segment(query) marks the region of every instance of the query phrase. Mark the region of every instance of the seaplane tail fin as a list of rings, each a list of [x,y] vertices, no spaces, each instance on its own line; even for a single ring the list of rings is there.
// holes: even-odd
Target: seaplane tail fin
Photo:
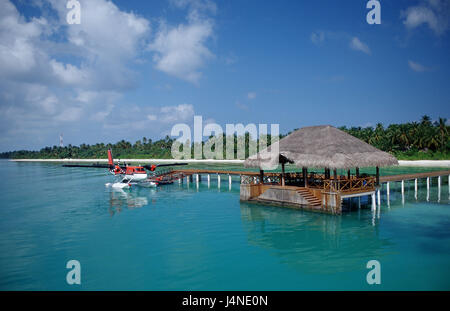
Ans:
[[[112,153],[111,149],[108,149],[108,163],[111,169],[112,168],[114,167],[113,156],[112,158]]]

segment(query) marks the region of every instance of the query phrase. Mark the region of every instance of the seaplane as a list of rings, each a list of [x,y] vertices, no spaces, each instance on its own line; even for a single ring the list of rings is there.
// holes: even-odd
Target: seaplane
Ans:
[[[120,180],[113,183],[107,183],[106,186],[114,188],[123,189],[129,188],[134,185],[145,187],[155,187],[161,184],[173,183],[173,180],[168,180],[162,176],[158,176],[154,173],[149,175],[146,171],[154,172],[159,167],[172,166],[187,165],[187,163],[181,163],[159,164],[131,166],[125,163],[120,163],[120,161],[114,162],[111,149],[108,149],[108,164],[97,163],[88,165],[76,164],[65,164],[64,167],[107,168],[111,174],[120,178]]]

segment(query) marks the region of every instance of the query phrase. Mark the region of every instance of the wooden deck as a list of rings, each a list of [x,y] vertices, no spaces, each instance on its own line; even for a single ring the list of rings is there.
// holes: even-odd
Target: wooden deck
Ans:
[[[446,176],[450,176],[450,170],[443,170],[441,171],[425,172],[409,174],[391,175],[380,176],[380,183],[416,179],[431,177]],[[223,170],[203,169],[179,169],[175,170],[172,170],[171,173],[181,173],[187,176],[195,174],[210,174],[237,175],[256,176],[260,176],[260,172],[244,171]],[[272,177],[273,176],[280,176],[282,172],[264,172],[264,176]]]
[[[380,183],[387,182],[392,182],[406,180],[425,178],[429,177],[448,176],[450,175],[450,170],[443,170],[441,171],[428,172],[418,173],[408,174],[394,175],[380,176]]]
[[[178,169],[176,170],[172,170],[173,173],[181,173],[185,175],[202,174],[214,174],[235,175],[240,175],[255,176],[259,176],[260,174],[259,172],[245,171],[238,171],[222,170],[200,169]],[[282,173],[264,173],[265,176],[277,176],[281,174]]]
[[[261,172],[205,169],[178,169],[163,173],[170,179],[178,179],[181,181],[185,177],[192,182],[192,177],[196,174],[200,175],[196,180],[197,186],[201,179],[201,175],[208,175],[208,184],[210,180],[210,175],[217,175],[219,189],[220,187],[220,175],[229,175],[228,182],[231,190],[232,181],[231,176],[236,175],[241,176],[240,182],[240,197],[241,201],[257,202],[278,204],[300,208],[306,208],[327,213],[338,214],[342,214],[342,203],[343,199],[352,197],[371,196],[372,210],[376,209],[376,194],[378,194],[378,205],[380,205],[380,192],[381,188],[376,183],[376,176],[354,177],[340,176],[335,180],[333,177],[325,179],[324,174],[315,174],[308,176],[308,183],[306,187],[297,185],[302,182],[300,173],[286,173],[285,176],[290,174],[292,185],[281,186],[281,172],[264,172],[264,183],[260,183],[261,176]],[[442,171],[426,172],[407,174],[380,176],[379,184],[407,180],[428,178],[440,176],[450,176],[450,170],[440,170]],[[389,197],[389,184],[387,189]],[[402,194],[404,192],[402,182]]]

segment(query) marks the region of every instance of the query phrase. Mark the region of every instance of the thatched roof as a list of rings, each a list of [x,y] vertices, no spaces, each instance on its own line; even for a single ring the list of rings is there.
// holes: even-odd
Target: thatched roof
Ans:
[[[248,158],[243,164],[247,167],[258,167],[262,169],[268,169],[277,165],[278,155],[280,159],[294,164],[298,167],[309,167],[339,169],[347,169],[357,167],[382,166],[386,166],[398,164],[397,159],[388,153],[382,151],[347,133],[329,125],[317,126],[305,127],[295,131],[262,151]],[[276,146],[278,146],[278,154],[276,154]]]

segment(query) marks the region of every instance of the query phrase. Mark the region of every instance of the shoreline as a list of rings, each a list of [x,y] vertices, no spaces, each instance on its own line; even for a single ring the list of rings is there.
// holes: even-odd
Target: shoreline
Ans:
[[[168,163],[179,162],[194,163],[217,164],[243,164],[244,160],[225,160],[203,159],[200,160],[196,159],[179,160],[171,159],[114,159],[122,162],[143,163]],[[422,167],[450,167],[450,160],[399,160],[399,166]],[[9,161],[18,162],[48,162],[75,163],[86,162],[90,163],[103,162],[108,162],[108,159],[9,159]]]

